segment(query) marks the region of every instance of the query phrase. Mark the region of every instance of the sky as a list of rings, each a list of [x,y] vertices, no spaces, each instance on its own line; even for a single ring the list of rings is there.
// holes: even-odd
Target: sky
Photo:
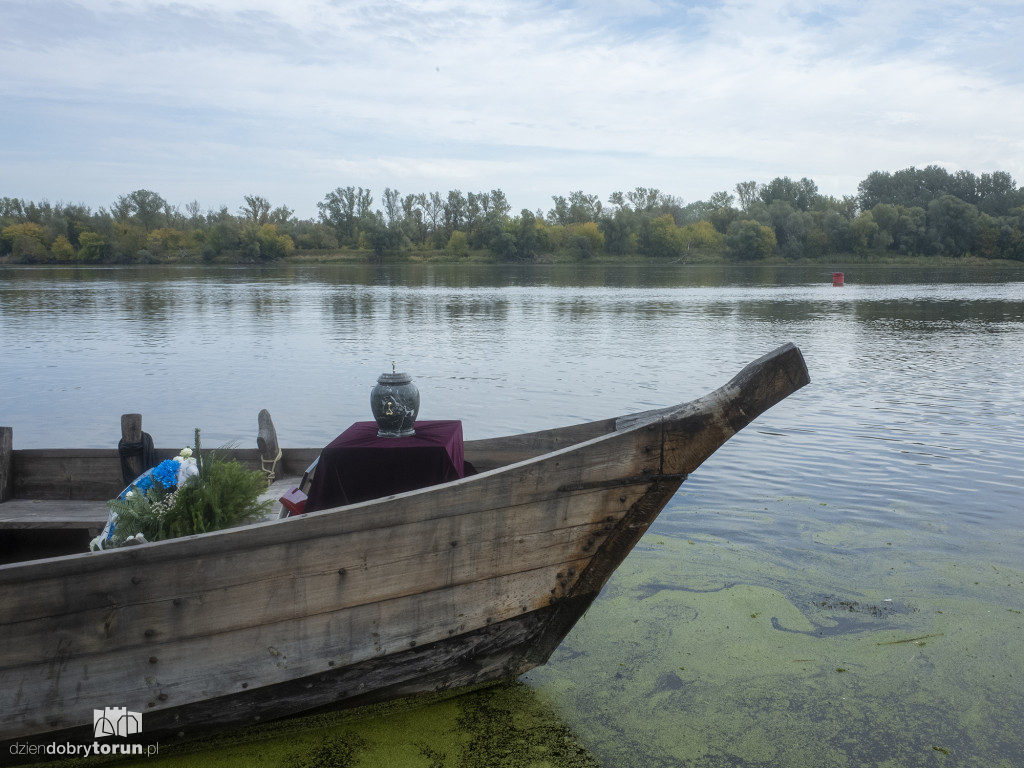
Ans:
[[[311,219],[330,190],[350,186],[372,190],[378,208],[386,186],[402,193],[503,190],[513,210],[550,210],[553,196],[580,190],[606,201],[611,193],[647,186],[692,203],[751,179],[763,184],[778,176],[812,179],[824,195],[853,195],[868,173],[931,165],[977,173],[1005,171],[1024,184],[1024,4],[1017,0],[674,1],[670,0],[225,0],[0,0],[0,196],[108,208],[120,196],[141,188],[155,191],[173,205],[237,211],[246,195],[258,195]]]

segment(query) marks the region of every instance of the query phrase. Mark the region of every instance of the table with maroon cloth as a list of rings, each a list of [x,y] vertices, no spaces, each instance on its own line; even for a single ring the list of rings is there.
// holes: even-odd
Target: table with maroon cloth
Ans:
[[[306,501],[305,511],[310,512],[405,492],[461,478],[474,470],[464,462],[462,427],[461,421],[419,421],[414,424],[415,435],[393,438],[377,437],[377,422],[356,422],[322,450]]]

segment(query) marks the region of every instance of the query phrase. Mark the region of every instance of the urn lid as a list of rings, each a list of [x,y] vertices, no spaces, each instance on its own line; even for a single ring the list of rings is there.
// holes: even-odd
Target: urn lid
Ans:
[[[411,374],[405,373],[391,372],[393,373],[384,373],[379,376],[377,380],[377,384],[390,385],[398,385],[411,383],[412,379]]]

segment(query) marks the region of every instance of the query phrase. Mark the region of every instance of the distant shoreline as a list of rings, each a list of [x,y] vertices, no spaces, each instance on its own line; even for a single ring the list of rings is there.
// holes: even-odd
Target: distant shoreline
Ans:
[[[372,250],[339,249],[327,251],[303,251],[271,261],[224,255],[210,260],[199,258],[149,258],[144,261],[70,262],[51,261],[30,263],[21,262],[6,256],[0,258],[0,267],[28,267],[32,268],[79,267],[253,266],[315,265],[322,264],[382,265],[507,266],[534,267],[567,266],[641,266],[674,267],[718,266],[726,267],[789,266],[823,266],[837,271],[854,266],[931,267],[1017,267],[1024,271],[1024,262],[1011,259],[993,259],[967,255],[959,257],[923,255],[891,257],[875,255],[838,254],[809,258],[793,259],[777,256],[754,261],[735,261],[711,256],[688,259],[663,259],[641,256],[597,256],[586,259],[570,259],[545,254],[531,260],[505,261],[486,251],[472,252],[464,256],[455,256],[442,250],[409,252],[376,257]]]

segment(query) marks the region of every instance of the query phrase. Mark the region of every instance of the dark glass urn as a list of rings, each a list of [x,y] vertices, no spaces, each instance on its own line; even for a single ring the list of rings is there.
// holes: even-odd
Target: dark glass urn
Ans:
[[[384,373],[379,376],[376,384],[371,393],[371,409],[378,428],[378,437],[401,437],[415,434],[414,425],[419,409],[420,401],[418,389],[412,382],[411,376],[406,373]]]

